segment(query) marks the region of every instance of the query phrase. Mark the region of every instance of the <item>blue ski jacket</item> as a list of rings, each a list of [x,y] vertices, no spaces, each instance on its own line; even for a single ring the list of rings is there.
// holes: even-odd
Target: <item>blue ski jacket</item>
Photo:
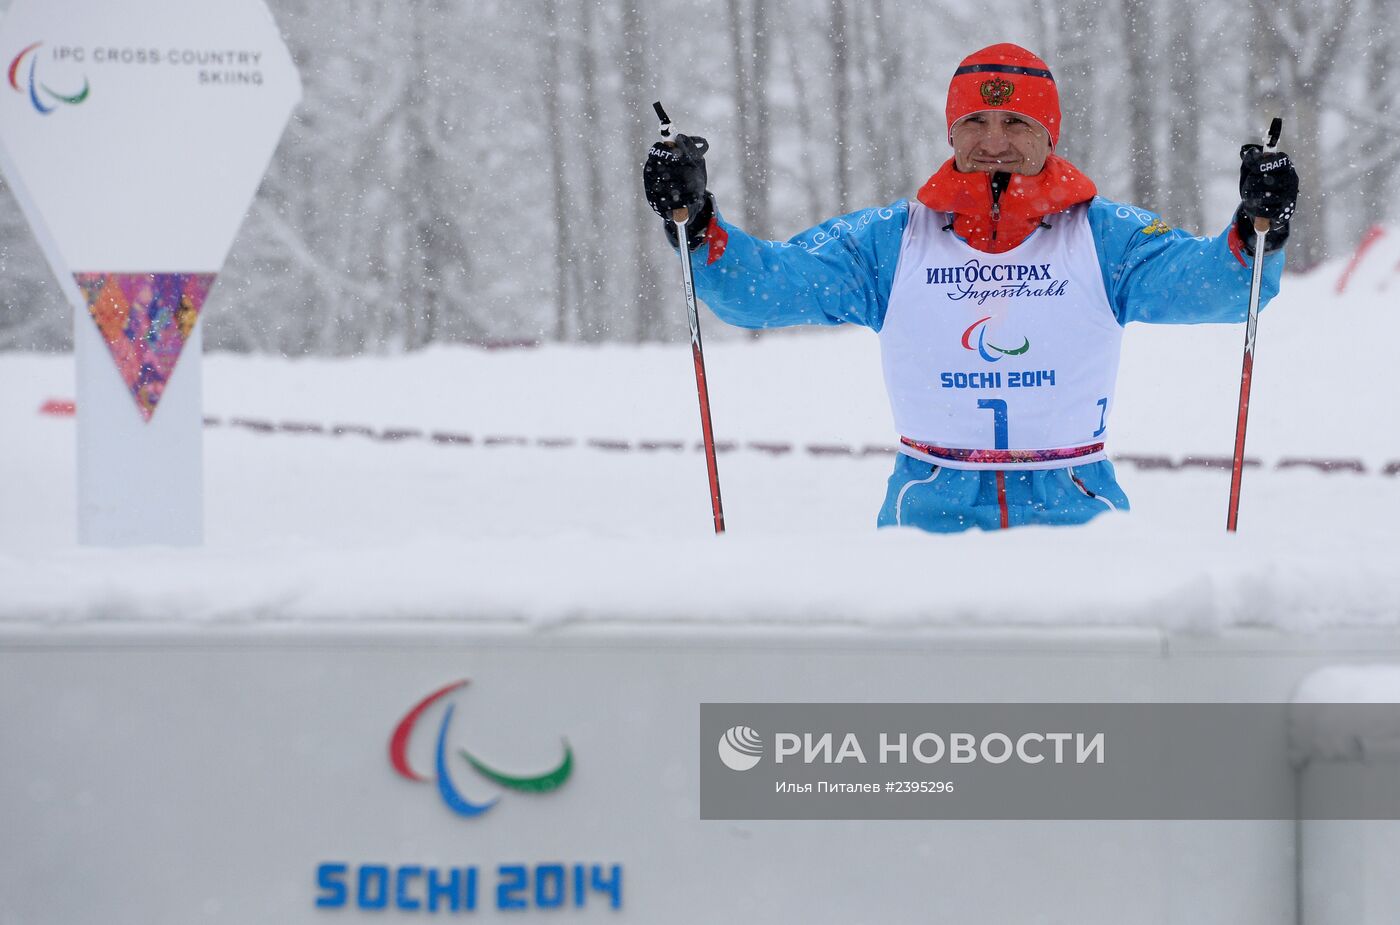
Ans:
[[[861,325],[879,332],[883,323],[911,210],[926,208],[921,202],[904,201],[836,217],[783,242],[760,240],[716,215],[704,244],[692,255],[697,294],[725,322],[748,329],[762,329],[794,325]],[[1239,323],[1247,318],[1251,270],[1231,247],[1230,228],[1215,237],[1199,237],[1168,227],[1151,212],[1096,196],[1088,202],[1087,213],[1107,296],[1119,323]],[[1028,524],[1067,525],[1083,523],[1108,510],[1128,510],[1129,503],[1108,460],[1050,469],[992,471],[947,468],[901,453],[896,459],[877,522],[879,526],[912,526],[936,532],[1002,528]],[[1284,261],[1282,250],[1265,257],[1261,306],[1277,294]]]

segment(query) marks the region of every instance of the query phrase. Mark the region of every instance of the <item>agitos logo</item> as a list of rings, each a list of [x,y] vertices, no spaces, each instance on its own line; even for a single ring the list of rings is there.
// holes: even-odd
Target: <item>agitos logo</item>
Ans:
[[[394,728],[388,748],[391,765],[399,776],[418,783],[435,783],[443,803],[455,814],[465,817],[481,816],[495,806],[500,797],[481,803],[474,803],[464,795],[454,782],[449,769],[449,733],[456,704],[447,703],[437,730],[435,747],[434,777],[418,774],[410,765],[407,756],[408,747],[421,718],[434,704],[468,685],[469,681],[464,679],[447,685],[429,694],[409,710]],[[464,748],[457,753],[478,775],[505,789],[525,793],[544,793],[556,790],[568,780],[572,771],[572,753],[567,740],[563,740],[563,758],[553,769],[537,775],[524,775],[508,773],[492,767]]]
[[[37,49],[44,43],[36,42],[23,49],[12,61],[8,70],[8,82],[16,92],[27,93],[33,106],[40,114],[47,115],[55,111],[60,104],[75,105],[83,103],[89,97],[90,87],[85,75],[82,89],[72,94],[61,93],[42,83],[37,76]],[[21,87],[20,78],[21,71],[26,58],[28,58],[26,87]]]
[[[987,323],[992,316],[986,316],[973,323],[964,332],[961,339],[961,344],[964,349],[971,350],[976,350],[983,359],[989,362],[997,362],[1005,356],[1019,356],[1027,353],[1030,347],[1028,338],[1023,338],[1023,344],[1017,348],[1009,349],[987,343],[985,337]],[[974,331],[977,332],[976,347],[970,342]],[[988,351],[995,351],[998,355],[993,354]]]

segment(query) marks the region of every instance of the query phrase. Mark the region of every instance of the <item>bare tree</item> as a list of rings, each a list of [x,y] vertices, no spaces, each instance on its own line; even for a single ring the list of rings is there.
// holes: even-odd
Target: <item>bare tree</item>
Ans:
[[[1350,84],[1363,90],[1333,103],[1353,128],[1341,155],[1330,160],[1335,166],[1316,180],[1333,203],[1344,205],[1346,211],[1337,224],[1344,243],[1359,240],[1366,230],[1383,218],[1388,204],[1400,197],[1400,134],[1394,130],[1395,95],[1400,84],[1400,40],[1400,7],[1390,0],[1363,0],[1366,15],[1374,24],[1369,28],[1359,75],[1347,78]]]
[[[834,124],[833,143],[835,147],[835,192],[837,212],[844,213],[850,210],[851,189],[850,184],[850,136],[849,132],[852,90],[848,62],[849,48],[847,30],[846,0],[829,0],[830,28],[828,37],[830,49],[830,69],[833,101],[831,111]]]
[[[400,172],[406,196],[401,197],[406,229],[406,260],[399,277],[398,295],[403,314],[401,338],[406,349],[419,349],[437,341],[480,342],[483,333],[473,316],[469,296],[472,278],[471,254],[458,217],[470,213],[469,187],[450,171],[452,122],[441,83],[441,38],[448,34],[445,0],[422,0],[412,5],[410,50],[419,67],[406,84],[402,105],[405,161]]]
[[[1129,151],[1129,172],[1131,179],[1131,194],[1134,202],[1153,209],[1158,203],[1158,185],[1159,177],[1156,152],[1157,117],[1155,69],[1152,56],[1153,40],[1152,7],[1147,0],[1122,0],[1121,19],[1123,45],[1128,62],[1128,123],[1126,137],[1122,140]]]
[[[1099,48],[1094,40],[1099,30],[1100,5],[1092,0],[1046,0],[1033,4],[1045,50],[1045,58],[1055,77],[1062,110],[1061,139],[1056,151],[1090,174],[1098,173],[1100,153],[1095,121],[1099,71],[1102,67]]]
[[[886,0],[868,0],[869,32],[877,53],[871,55],[868,61],[871,82],[877,87],[878,103],[872,101],[871,107],[879,116],[878,138],[885,154],[876,178],[876,195],[881,203],[905,194],[923,179],[913,175],[910,153],[910,126],[913,122],[908,89],[905,85],[905,35],[886,13]]]
[[[1167,183],[1161,208],[1175,222],[1195,232],[1203,231],[1200,155],[1201,134],[1197,42],[1197,0],[1179,0],[1172,12],[1173,27],[1170,36],[1169,83],[1169,135],[1167,147]]]
[[[597,47],[600,36],[595,28],[597,9],[593,0],[583,0],[579,7],[582,12],[579,34],[580,87],[583,97],[581,143],[572,146],[575,156],[583,163],[583,191],[585,199],[584,227],[573,243],[583,259],[582,288],[579,310],[581,339],[592,342],[602,340],[607,332],[607,322],[603,315],[609,303],[609,273],[605,263],[605,236],[594,229],[607,226],[606,216],[603,154],[596,140],[603,126],[601,63]]]
[[[791,32],[784,32],[780,38],[794,90],[793,114],[796,124],[800,156],[793,168],[804,194],[803,205],[808,222],[817,221],[824,207],[821,182],[816,167],[818,142],[814,125],[815,121],[813,97],[814,91],[803,70],[803,58],[797,46],[797,41]]]
[[[854,109],[853,116],[857,126],[854,167],[859,182],[852,186],[853,207],[867,204],[874,199],[884,199],[883,190],[888,182],[888,142],[884,135],[885,109],[883,99],[885,87],[879,64],[880,53],[869,18],[872,11],[870,3],[856,5],[849,11],[850,49],[853,53],[850,68],[853,98],[861,101]]]
[[[1400,7],[1390,0],[1372,0],[1372,12],[1376,27],[1371,36],[1365,82],[1368,91],[1364,98],[1372,105],[1367,109],[1351,114],[1354,120],[1366,126],[1368,131],[1366,150],[1373,152],[1375,175],[1362,178],[1363,194],[1363,220],[1368,224],[1376,219],[1383,203],[1395,201],[1400,195],[1400,133],[1395,132],[1395,115],[1398,109],[1395,97],[1400,90],[1400,33]]]
[[[542,88],[545,122],[549,135],[545,137],[550,159],[554,238],[555,301],[554,338],[560,342],[570,338],[572,325],[573,293],[577,291],[574,266],[570,259],[569,242],[564,238],[570,217],[566,167],[564,160],[565,140],[559,137],[561,122],[558,89],[562,84],[562,43],[560,38],[558,0],[541,0],[544,23],[546,81]]]
[[[1327,100],[1326,92],[1336,73],[1344,38],[1357,7],[1354,0],[1252,0],[1259,40],[1254,48],[1262,56],[1255,60],[1254,74],[1277,74],[1278,102],[1283,112],[1292,116],[1286,147],[1302,174],[1316,184],[1325,182],[1321,121]],[[1294,267],[1303,271],[1319,264],[1324,256],[1328,211],[1328,197],[1314,193],[1306,184],[1300,195],[1299,219],[1295,221],[1290,247]],[[1268,96],[1260,97],[1264,102],[1273,102]]]
[[[645,61],[645,50],[648,46],[647,27],[640,4],[619,0],[618,19],[621,30],[620,42],[622,47],[621,72],[627,141],[628,165],[633,170],[628,179],[635,183],[640,163],[650,139],[654,137],[650,103],[642,91],[648,82]],[[631,253],[634,258],[629,295],[635,305],[633,338],[639,342],[664,338],[665,332],[659,324],[661,292],[657,284],[662,270],[655,259],[656,243],[661,238],[660,221],[638,196],[623,201],[631,203]]]
[[[762,0],[727,0],[726,6],[731,48],[734,53],[734,82],[740,156],[739,171],[743,196],[743,213],[747,230],[761,237],[770,237],[773,232],[769,206],[770,190],[769,186],[771,119],[768,86],[771,44],[767,19],[767,4]]]
[[[50,278],[46,262],[29,233],[16,203],[4,183],[0,181],[0,279],[5,281],[0,290],[0,349],[53,350],[69,347],[71,340],[71,311]]]

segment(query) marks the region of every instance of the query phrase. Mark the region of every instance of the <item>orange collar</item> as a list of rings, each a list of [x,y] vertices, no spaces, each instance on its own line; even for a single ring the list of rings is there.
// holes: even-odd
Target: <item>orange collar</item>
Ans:
[[[1095,184],[1069,162],[1053,154],[1048,157],[1041,172],[1032,176],[1013,174],[1009,185],[999,200],[1000,214],[996,222],[992,222],[990,174],[959,172],[950,158],[920,189],[917,199],[932,210],[954,213],[954,230],[976,249],[991,253],[1001,253],[1016,247],[1038,227],[1044,217],[1091,199],[1097,192]]]

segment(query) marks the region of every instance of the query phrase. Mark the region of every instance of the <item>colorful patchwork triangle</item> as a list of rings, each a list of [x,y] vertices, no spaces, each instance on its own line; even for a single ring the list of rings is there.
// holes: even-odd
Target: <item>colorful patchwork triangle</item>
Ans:
[[[73,275],[84,295],[89,310],[145,420],[150,420],[215,280],[215,274],[78,273]]]

